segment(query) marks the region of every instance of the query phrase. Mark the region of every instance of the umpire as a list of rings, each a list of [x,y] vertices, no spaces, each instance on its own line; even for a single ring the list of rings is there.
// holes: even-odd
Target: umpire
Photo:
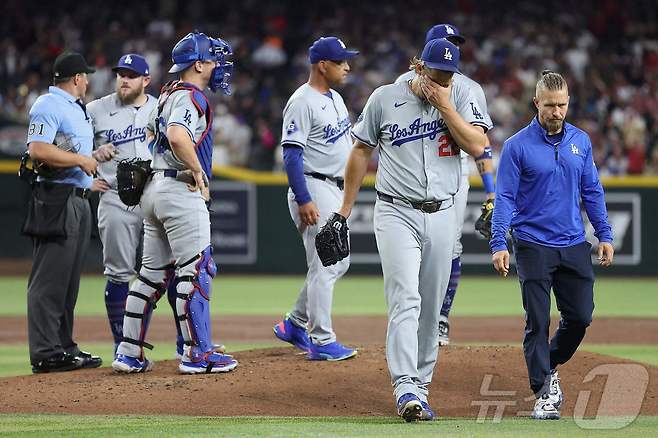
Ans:
[[[592,156],[592,147],[589,135],[565,121],[569,100],[567,83],[560,74],[545,70],[537,83],[534,101],[538,114],[530,124],[508,139],[504,144],[499,165],[490,245],[495,269],[505,277],[509,271],[509,254],[506,244],[506,234],[510,225],[526,320],[525,334],[523,345],[531,388],[537,398],[532,415],[534,419],[558,419],[562,396],[556,367],[570,359],[581,342],[592,319],[594,274],[590,255],[592,245],[585,240],[585,231],[580,209],[581,199],[599,242],[598,258],[601,265],[607,268],[613,261],[612,232],[608,222],[604,194]],[[561,317],[558,329],[548,344],[552,287]]]
[[[92,156],[93,134],[91,122],[81,99],[85,96],[88,84],[87,74],[95,72],[80,54],[69,52],[56,57],[54,68],[54,86],[49,87],[48,93],[39,97],[31,108],[27,140],[30,158],[34,161],[38,176],[33,188],[23,232],[33,238],[33,264],[28,283],[28,328],[30,357],[33,373],[39,373],[98,367],[102,362],[100,357],[81,351],[72,339],[74,311],[78,293],[82,262],[88,245],[91,225],[91,212],[87,198],[98,163]]]

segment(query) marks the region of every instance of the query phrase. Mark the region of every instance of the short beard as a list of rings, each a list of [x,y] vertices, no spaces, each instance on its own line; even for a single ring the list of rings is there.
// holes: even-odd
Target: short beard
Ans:
[[[124,105],[130,105],[134,103],[139,96],[143,93],[143,89],[140,89],[133,91],[125,95],[122,95],[120,90],[117,90],[117,97],[121,104]]]

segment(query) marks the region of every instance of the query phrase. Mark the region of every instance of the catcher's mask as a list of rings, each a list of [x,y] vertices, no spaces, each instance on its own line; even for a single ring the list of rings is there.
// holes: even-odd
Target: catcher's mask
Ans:
[[[172,51],[172,59],[173,65],[168,73],[174,73],[181,72],[188,68],[197,61],[214,61],[216,65],[212,73],[208,86],[214,93],[219,90],[226,95],[231,95],[230,84],[233,68],[233,63],[226,60],[226,57],[232,55],[232,48],[227,42],[219,38],[213,38],[196,31],[187,35],[178,42],[174,47]]]

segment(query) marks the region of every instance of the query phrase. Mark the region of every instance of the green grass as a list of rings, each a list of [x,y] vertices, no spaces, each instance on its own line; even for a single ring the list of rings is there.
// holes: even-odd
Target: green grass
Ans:
[[[287,312],[295,301],[299,289],[303,283],[303,277],[277,276],[220,276],[213,282],[213,312],[225,314],[275,315]],[[493,277],[462,277],[452,314],[466,316],[490,316],[523,315],[518,281],[514,278],[505,279]],[[641,317],[658,317],[658,279],[645,278],[641,279],[604,277],[598,280],[595,288],[596,316]],[[348,276],[336,284],[333,313],[337,315],[382,315],[386,313],[382,278],[375,276]],[[104,315],[103,293],[105,281],[102,276],[86,276],[82,278],[76,315]],[[0,308],[0,315],[24,315],[26,311],[26,277],[5,277],[0,279],[0,288],[3,298],[3,304]]]
[[[31,367],[29,364],[29,358],[28,347],[26,344],[4,345],[0,344],[0,377],[14,376],[31,374]],[[104,361],[103,367],[110,367],[113,356],[113,344],[107,343],[88,343],[79,346],[84,350],[88,350],[102,357]],[[148,352],[148,359],[155,361],[170,360],[175,358],[175,346],[173,342],[170,345],[164,344]],[[273,343],[253,344],[249,343],[241,344],[236,343],[226,345],[228,352],[237,352],[251,349],[266,348],[277,346]]]
[[[658,417],[638,417],[634,422],[620,430],[582,430],[571,418],[548,423],[535,421],[525,418],[504,418],[499,424],[488,421],[479,424],[475,419],[443,419],[433,422],[405,424],[399,418],[361,418],[339,417],[333,418],[247,417],[218,418],[202,417],[148,416],[86,416],[52,415],[0,415],[0,433],[4,436],[77,436],[103,437],[108,436],[199,436],[203,435],[236,437],[244,436],[293,437],[300,436],[331,437],[374,437],[411,435],[415,437],[436,436],[471,436],[478,437],[523,436],[556,438],[561,437],[582,437],[595,435],[599,437],[619,436],[622,432],[625,438],[654,436],[658,427]]]
[[[607,344],[584,344],[580,349],[596,353],[629,359],[634,361],[646,363],[651,365],[658,366],[658,345],[629,345]]]

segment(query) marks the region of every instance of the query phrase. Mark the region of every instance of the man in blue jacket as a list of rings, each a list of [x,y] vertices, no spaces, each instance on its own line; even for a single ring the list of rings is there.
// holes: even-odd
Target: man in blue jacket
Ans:
[[[556,367],[570,359],[581,342],[592,319],[594,275],[590,255],[592,245],[585,240],[585,231],[580,209],[581,199],[599,242],[598,257],[601,266],[608,267],[613,261],[612,232],[607,217],[604,194],[592,156],[592,146],[589,136],[582,130],[564,121],[568,109],[569,99],[567,83],[560,74],[545,70],[537,83],[534,103],[539,113],[531,123],[505,142],[499,165],[490,245],[494,267],[503,277],[509,273],[509,254],[506,243],[506,233],[510,226],[526,319],[525,335],[523,344],[531,388],[537,397],[532,417],[536,419],[558,419],[562,396]],[[559,326],[549,345],[548,339],[550,320],[550,291],[552,287],[561,315]]]

